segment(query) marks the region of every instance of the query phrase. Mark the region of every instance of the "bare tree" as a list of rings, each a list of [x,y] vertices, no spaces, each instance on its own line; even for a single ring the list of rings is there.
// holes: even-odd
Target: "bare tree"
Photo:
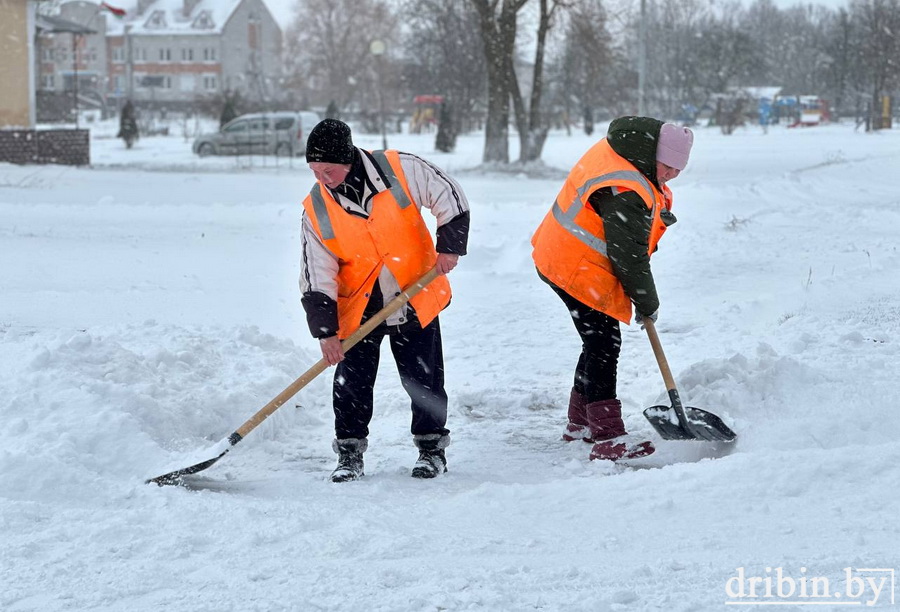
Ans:
[[[741,29],[760,45],[760,59],[762,63],[762,69],[767,78],[771,79],[770,85],[785,85],[778,71],[786,60],[782,43],[790,36],[790,31],[786,29],[782,11],[774,4],[773,0],[754,0],[745,12],[739,15],[738,20]]]
[[[479,15],[483,46],[488,68],[488,109],[484,161],[508,163],[508,128],[510,104],[511,99],[520,142],[520,162],[539,160],[550,124],[542,112],[543,76],[547,37],[559,9],[568,4],[563,0],[539,0],[538,22],[530,92],[527,106],[515,69],[515,49],[518,13],[529,0],[471,0]]]
[[[724,93],[729,87],[754,85],[763,75],[765,62],[761,53],[762,47],[739,23],[744,11],[739,3],[732,0],[717,5],[701,0],[684,0],[677,2],[651,3],[648,8],[647,21],[647,56],[653,58],[647,67],[649,90],[646,95],[647,106],[650,113],[670,117],[678,117],[684,104],[700,107],[709,102],[711,95]]]
[[[819,93],[823,95],[822,84],[827,78],[828,65],[830,61],[827,51],[828,39],[827,23],[832,14],[830,10],[810,5],[798,5],[782,11],[780,22],[783,36],[777,44],[780,54],[779,61],[771,66],[776,75],[780,76],[779,82],[784,86],[786,92],[801,94]]]
[[[647,57],[653,59],[646,64],[646,82],[645,103],[649,114],[675,115],[681,104],[689,101],[695,103],[704,100],[707,95],[708,85],[702,82],[701,74],[718,73],[718,67],[709,65],[722,59],[716,55],[708,56],[704,53],[703,45],[711,41],[705,37],[704,27],[715,20],[708,3],[701,0],[682,0],[678,2],[649,2],[645,19]],[[639,28],[635,25],[631,30],[637,32]]]
[[[509,163],[509,132],[510,100],[512,88],[518,86],[513,68],[518,13],[529,0],[470,0],[478,13],[484,53],[487,64],[488,86],[488,97],[485,142],[483,161],[487,163],[494,162]]]
[[[370,49],[371,41],[378,40],[385,42],[389,53],[395,53],[397,45],[397,18],[386,0],[298,0],[295,6],[295,17],[285,36],[287,84],[299,98],[309,100],[311,104],[324,106],[334,99],[342,110],[353,104],[366,104],[378,98],[378,77],[384,78]],[[384,86],[383,92],[393,89]]]
[[[404,81],[411,94],[439,94],[444,96],[453,126],[464,131],[474,128],[478,123],[478,107],[482,105],[487,79],[485,58],[478,28],[478,17],[468,0],[406,0],[409,17],[405,24],[409,32],[405,40],[406,62],[404,70]]]
[[[607,27],[607,16],[602,0],[582,0],[569,11],[567,31],[564,37],[566,52],[572,77],[572,84],[568,89],[571,95],[576,99],[581,110],[600,104],[606,106],[614,105],[616,99],[620,98],[622,93],[616,85],[615,75],[623,70],[621,58],[617,54],[612,43],[612,37]]]
[[[853,52],[852,47],[852,29],[848,11],[842,7],[831,19],[826,32],[825,52],[828,59],[828,63],[825,82],[830,92],[830,96],[839,115],[845,108],[851,84],[854,80],[852,65]]]
[[[510,70],[514,73],[510,82],[517,127],[520,143],[520,162],[525,163],[540,159],[544,144],[549,130],[550,124],[542,111],[542,100],[544,85],[544,61],[548,34],[560,9],[568,4],[562,0],[539,0],[538,25],[529,102],[527,110],[514,71],[512,56],[510,60]]]
[[[900,84],[900,0],[855,0],[851,5],[851,13],[859,28],[859,61],[858,70],[865,75],[871,92],[873,106],[879,104],[882,96]],[[882,127],[879,121],[875,128]]]

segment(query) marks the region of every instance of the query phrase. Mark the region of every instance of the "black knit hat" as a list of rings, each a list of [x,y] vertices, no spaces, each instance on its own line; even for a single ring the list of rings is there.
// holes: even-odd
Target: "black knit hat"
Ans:
[[[317,162],[343,164],[351,164],[354,159],[355,148],[352,142],[350,127],[344,122],[334,119],[325,119],[316,125],[311,131],[308,137],[306,151],[306,159],[308,163]]]

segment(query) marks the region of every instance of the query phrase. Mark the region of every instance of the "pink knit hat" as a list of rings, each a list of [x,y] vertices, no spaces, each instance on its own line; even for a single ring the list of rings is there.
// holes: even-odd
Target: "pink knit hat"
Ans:
[[[680,127],[670,123],[664,123],[661,128],[657,146],[656,157],[658,161],[682,171],[687,165],[693,141],[693,133],[688,127]]]

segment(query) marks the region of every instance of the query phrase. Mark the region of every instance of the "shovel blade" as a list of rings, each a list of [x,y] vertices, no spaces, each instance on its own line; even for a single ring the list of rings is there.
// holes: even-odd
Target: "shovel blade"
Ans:
[[[719,417],[714,414],[698,408],[690,407],[684,408],[688,423],[681,424],[674,407],[659,405],[644,409],[644,416],[664,440],[697,440],[721,442],[732,442],[736,439],[736,435]]]
[[[187,464],[188,467],[173,470],[146,480],[146,484],[154,483],[160,486],[171,485],[183,485],[183,477],[202,471],[210,467],[229,452],[230,448],[242,438],[236,433],[221,441],[213,447],[199,452],[184,460],[181,465]]]
[[[188,467],[180,469],[146,480],[146,484],[154,483],[160,486],[173,485],[179,485],[183,484],[183,476],[193,474],[204,470],[210,467],[222,457],[225,453],[218,456]]]

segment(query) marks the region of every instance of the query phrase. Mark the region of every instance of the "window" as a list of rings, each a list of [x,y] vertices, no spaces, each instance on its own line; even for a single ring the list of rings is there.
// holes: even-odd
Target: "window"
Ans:
[[[275,130],[287,130],[291,128],[294,123],[294,118],[286,118],[277,119],[275,125]]]
[[[182,62],[192,62],[194,59],[194,50],[189,48],[182,48],[181,51],[181,58]]]
[[[171,88],[171,77],[162,75],[150,75],[145,74],[141,75],[136,75],[136,79],[139,87],[152,89],[159,88],[163,88],[167,89]]]
[[[55,54],[57,61],[62,62],[68,62],[68,49],[65,47],[61,47],[56,50],[56,54]]]
[[[182,74],[180,77],[180,90],[184,92],[190,92],[195,90],[196,86],[196,78],[194,75],[186,74]]]
[[[203,57],[204,61],[216,61],[216,50],[213,46],[212,48],[204,48]]]
[[[52,62],[55,58],[55,49],[51,47],[43,47],[41,51],[42,61]]]
[[[135,62],[147,62],[147,57],[146,48],[140,47],[136,47],[133,49],[134,59]]]
[[[113,87],[115,92],[121,92],[124,88],[124,84],[125,80],[122,75],[113,75]]]
[[[43,89],[55,89],[55,75],[51,74],[46,74],[42,76],[41,81],[41,85]]]
[[[167,62],[171,61],[171,49],[167,48],[159,49],[159,62]]]
[[[203,76],[203,85],[204,89],[209,90],[216,90],[218,86],[217,81],[217,76]]]
[[[215,28],[215,23],[208,9],[200,12],[194,21],[192,22],[191,27],[195,29],[211,29]]]
[[[247,131],[248,126],[249,122],[245,121],[240,121],[231,124],[225,127],[224,131],[228,133],[238,133]]]
[[[125,47],[123,46],[112,47],[112,61],[115,63],[123,63],[125,60]]]
[[[167,24],[165,16],[165,12],[161,10],[155,10],[150,16],[145,23],[145,27],[148,29],[161,29],[167,27]]]

